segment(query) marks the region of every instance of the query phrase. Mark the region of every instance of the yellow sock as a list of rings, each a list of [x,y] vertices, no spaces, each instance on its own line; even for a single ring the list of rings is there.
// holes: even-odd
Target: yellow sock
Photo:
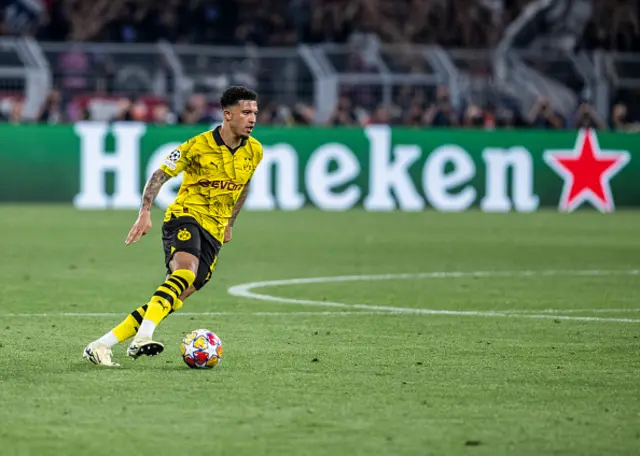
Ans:
[[[116,342],[112,340],[111,334],[117,338],[117,344],[120,343],[136,335],[146,313],[148,306],[146,303],[145,305],[138,308],[126,317],[123,321],[104,336],[102,342],[111,345],[115,344]],[[169,313],[170,314],[180,309],[183,305],[183,301],[178,298],[176,298]]]
[[[183,305],[183,301],[178,298],[176,298],[173,303],[171,311],[168,313],[170,314],[180,309]]]
[[[170,312],[177,310],[182,306],[182,302],[179,297],[195,280],[195,275],[191,270],[182,269],[174,271],[171,275],[156,291],[149,302],[144,318],[141,329],[145,330],[138,330],[138,335],[144,337],[151,337],[154,329]]]
[[[130,314],[117,326],[112,331],[120,342],[121,342],[134,336],[143,320],[148,306],[144,305],[136,309]]]

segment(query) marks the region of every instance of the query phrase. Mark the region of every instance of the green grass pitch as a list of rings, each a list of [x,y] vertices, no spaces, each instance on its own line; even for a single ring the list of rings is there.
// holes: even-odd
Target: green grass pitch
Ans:
[[[0,455],[226,455],[632,455],[640,449],[640,211],[603,215],[595,212],[488,215],[476,211],[459,214],[434,213],[300,212],[241,213],[231,243],[224,247],[212,282],[160,325],[156,334],[168,347],[160,357],[133,361],[125,357],[125,343],[113,349],[120,369],[98,368],[80,358],[84,346],[119,322],[125,314],[146,301],[165,276],[160,238],[161,210],[155,210],[153,231],[133,247],[123,243],[136,214],[129,211],[78,211],[66,206],[3,206],[2,210],[0,280]],[[179,344],[184,333],[197,328],[211,329],[222,338],[226,354],[220,366],[210,371],[190,371],[179,357]],[[282,284],[249,291],[308,304],[260,300],[228,294],[229,287],[253,282],[334,276],[471,272],[497,271],[503,274],[438,274],[367,280]],[[448,311],[452,313],[410,313],[413,308]],[[387,313],[379,307],[407,308],[405,313]],[[308,302],[342,303],[337,307],[312,305]]]

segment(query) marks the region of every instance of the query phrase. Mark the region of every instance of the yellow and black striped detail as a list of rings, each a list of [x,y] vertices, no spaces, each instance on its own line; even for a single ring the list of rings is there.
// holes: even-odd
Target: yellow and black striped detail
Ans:
[[[180,296],[182,294],[181,287],[175,285],[175,283],[171,282],[168,280],[160,286],[159,289],[162,289],[163,286],[166,291],[167,292],[173,294],[176,298]]]
[[[173,273],[164,283],[160,285],[154,294],[152,300],[161,304],[165,312],[169,313],[174,310],[175,306],[183,292],[188,288],[195,278],[195,274],[193,272],[186,270],[178,270]]]
[[[174,296],[159,289],[154,294],[152,300],[157,302],[162,305],[162,308],[168,313],[172,307],[174,300]]]
[[[208,274],[207,275],[204,281],[205,285],[211,278],[213,270],[214,271],[217,261],[218,257],[216,256],[213,261],[209,268]]]
[[[179,277],[171,275],[166,281],[163,285],[168,286],[172,286],[175,291],[177,291],[176,295],[180,296],[188,287],[187,282],[183,279]]]
[[[145,314],[148,307],[147,303],[132,312],[130,315],[134,318],[137,323],[138,327],[142,322]]]
[[[186,290],[189,287],[190,283],[184,278],[177,274],[177,272],[171,275],[167,280],[167,282],[170,282],[174,284],[179,288],[180,288],[180,294]],[[195,276],[192,272],[193,277],[195,278]]]
[[[134,336],[139,328],[144,318],[148,308],[147,304],[139,307],[128,315],[126,317],[119,325],[112,329],[112,331],[116,336],[119,342],[122,342]]]

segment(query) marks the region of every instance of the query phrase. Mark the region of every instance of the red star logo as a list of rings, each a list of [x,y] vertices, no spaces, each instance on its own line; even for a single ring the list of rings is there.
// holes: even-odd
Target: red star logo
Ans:
[[[580,130],[573,150],[545,150],[544,155],[544,161],[564,179],[564,185],[558,208],[563,211],[573,211],[586,201],[588,201],[601,212],[610,212],[614,210],[614,200],[610,186],[610,179],[616,175],[630,160],[630,154],[626,151],[601,150],[594,130]]]

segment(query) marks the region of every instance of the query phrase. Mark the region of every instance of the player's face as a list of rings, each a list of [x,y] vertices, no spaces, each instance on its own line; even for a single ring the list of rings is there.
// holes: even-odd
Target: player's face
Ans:
[[[244,138],[248,138],[251,134],[256,122],[258,111],[257,101],[242,100],[229,109],[227,115],[227,120],[232,132],[239,137]]]

